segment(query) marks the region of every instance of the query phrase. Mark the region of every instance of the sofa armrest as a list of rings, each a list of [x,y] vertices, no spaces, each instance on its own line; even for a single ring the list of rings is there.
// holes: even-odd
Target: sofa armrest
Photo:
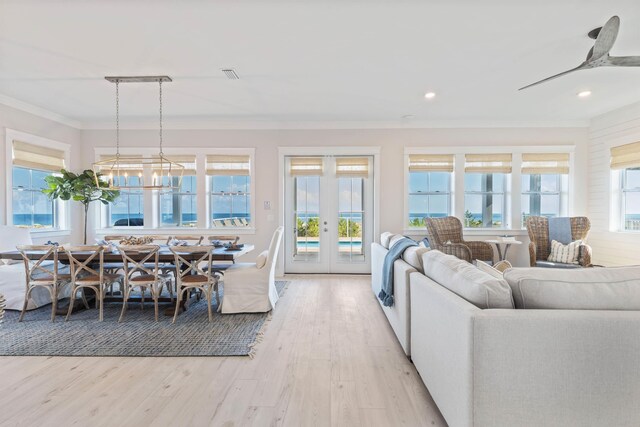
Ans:
[[[411,356],[414,363],[435,402],[450,426],[473,426],[472,400],[473,396],[473,318],[482,311],[422,274],[415,272],[410,275],[411,315]]]
[[[535,243],[533,242],[529,242],[529,254],[530,264],[531,268],[536,266],[537,256],[537,248]]]
[[[473,400],[474,425],[482,426],[499,425],[522,425],[524,419],[527,425],[561,426],[566,425],[636,425],[640,417],[640,352],[640,311],[552,310],[484,310],[473,319]]]
[[[584,267],[590,267],[592,264],[592,250],[590,246],[586,244],[582,244],[581,247],[581,257],[579,261],[580,265]]]

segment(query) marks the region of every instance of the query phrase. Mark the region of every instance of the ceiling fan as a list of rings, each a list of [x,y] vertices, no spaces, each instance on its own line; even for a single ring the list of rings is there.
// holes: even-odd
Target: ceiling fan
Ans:
[[[567,71],[560,73],[523,87],[518,90],[522,90],[551,80],[578,70],[589,69],[606,66],[640,67],[640,56],[628,56],[620,57],[610,56],[609,53],[615,42],[618,34],[620,24],[620,20],[618,16],[613,16],[607,21],[603,27],[596,28],[588,33],[589,37],[596,40],[594,46],[590,49],[586,59],[583,63],[576,67]]]

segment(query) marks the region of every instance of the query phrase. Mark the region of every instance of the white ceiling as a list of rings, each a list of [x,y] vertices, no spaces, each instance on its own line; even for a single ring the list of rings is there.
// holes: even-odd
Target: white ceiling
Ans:
[[[519,93],[517,88],[580,64],[593,43],[585,34],[617,13],[621,18],[621,28],[613,55],[640,55],[640,0],[562,1],[350,1],[262,2],[230,1],[0,1],[0,94],[75,120],[85,127],[112,127],[114,110],[114,85],[104,80],[105,75],[167,74],[175,79],[164,86],[166,120],[184,124],[285,126],[297,123],[338,126],[357,123],[366,126],[421,126],[471,123],[481,125],[567,125],[583,123],[594,116],[640,100],[640,68],[605,68],[581,71]],[[123,121],[153,122],[157,114],[157,86],[149,84],[121,85],[121,112]],[[219,69],[235,67],[242,80],[227,81]],[[577,99],[576,93],[589,88],[594,94],[588,99]],[[431,89],[438,95],[429,102],[422,95]]]

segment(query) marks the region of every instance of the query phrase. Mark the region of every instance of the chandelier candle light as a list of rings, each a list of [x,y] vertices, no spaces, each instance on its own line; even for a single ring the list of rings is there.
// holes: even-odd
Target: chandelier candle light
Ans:
[[[169,82],[173,80],[168,76],[135,76],[131,77],[104,77],[109,81],[116,84],[116,156],[102,159],[93,164],[93,169],[96,174],[96,183],[100,186],[99,180],[108,183],[110,189],[119,190],[142,189],[171,191],[180,187],[184,170],[184,165],[172,160],[163,153],[163,111],[162,88],[163,82]],[[147,157],[120,154],[120,136],[119,87],[120,83],[147,83],[150,82],[157,82],[159,86],[159,152],[157,156]]]

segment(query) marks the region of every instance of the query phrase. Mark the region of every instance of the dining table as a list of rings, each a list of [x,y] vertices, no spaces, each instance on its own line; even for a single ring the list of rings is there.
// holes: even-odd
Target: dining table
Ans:
[[[231,248],[223,246],[211,246],[212,256],[212,261],[226,264],[213,265],[214,270],[224,271],[225,268],[234,263],[238,258],[251,252],[255,249],[253,244],[243,244],[236,248]],[[104,253],[103,261],[106,268],[114,269],[123,263],[122,255],[117,250],[117,246],[111,249],[107,248]],[[175,264],[175,257],[167,245],[159,245],[158,258],[159,264]],[[23,261],[23,256],[18,250],[12,251],[0,252],[0,260]],[[122,302],[122,294],[108,294],[105,298],[105,302]],[[86,255],[81,252],[74,252],[74,258],[81,262],[85,261],[93,252],[87,252]],[[202,254],[194,253],[185,253],[180,256],[186,260],[192,260],[200,258]],[[68,264],[69,260],[67,255],[63,250],[58,253],[58,261],[63,264]],[[129,257],[136,261],[141,261],[148,255],[144,253],[137,254],[130,252]],[[187,310],[192,300],[187,298],[183,302],[180,308],[180,312]],[[39,260],[43,255],[36,252],[28,254],[29,258],[35,260]],[[57,314],[66,314],[68,307],[63,305],[58,307]],[[165,315],[172,316],[176,307],[171,306],[165,310]],[[161,297],[158,302],[171,302],[170,297]],[[73,312],[83,307],[80,302],[76,302]],[[131,297],[128,301],[133,302],[137,301],[141,298],[135,297]],[[89,295],[86,296],[90,299]]]

